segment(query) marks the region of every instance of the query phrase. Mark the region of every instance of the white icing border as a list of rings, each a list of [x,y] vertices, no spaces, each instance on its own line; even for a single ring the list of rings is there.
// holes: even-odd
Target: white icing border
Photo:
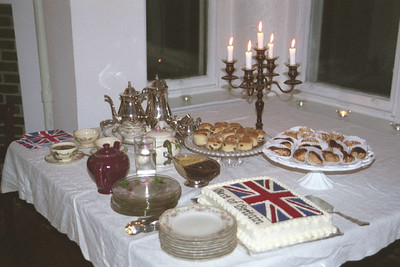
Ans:
[[[238,226],[238,239],[243,243],[250,253],[255,253],[293,244],[309,241],[325,237],[337,232],[337,228],[332,223],[332,215],[328,213],[314,203],[300,195],[272,177],[260,176],[261,177],[246,178],[238,179],[207,186],[202,189],[202,194],[199,200],[199,204],[212,205],[216,205],[223,208],[230,213],[236,218]],[[268,179],[274,182],[278,185],[290,191],[294,195],[321,212],[321,215],[297,218],[275,224],[271,224],[266,228],[257,225],[244,215],[232,205],[227,205],[224,199],[217,194],[213,189],[236,183],[262,179]],[[287,236],[279,239],[277,235],[269,241],[267,237],[274,236],[296,226],[306,225],[308,228],[309,224],[315,225],[322,224],[320,228],[302,232],[291,236]],[[207,201],[207,196],[211,200]]]

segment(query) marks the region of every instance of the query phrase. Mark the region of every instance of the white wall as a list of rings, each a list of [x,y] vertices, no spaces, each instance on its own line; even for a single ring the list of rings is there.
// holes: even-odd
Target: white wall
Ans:
[[[100,121],[111,118],[111,112],[108,104],[104,102],[103,95],[108,94],[118,107],[120,102],[118,94],[122,92],[130,80],[137,91],[146,86],[146,57],[145,0],[120,0],[116,1],[102,0],[91,1],[71,0],[45,0],[44,5],[48,43],[50,71],[54,93],[54,103],[55,125],[59,128],[70,130],[89,127],[97,127]],[[249,38],[255,43],[259,20],[263,20],[266,43],[269,39],[270,32],[275,34],[275,54],[279,56],[277,72],[281,74],[279,80],[287,79],[282,73],[286,70],[283,62],[287,62],[289,42],[296,34],[297,28],[295,8],[299,1],[281,0],[283,1],[265,0],[243,1],[238,0],[232,1],[219,1],[217,25],[208,25],[217,28],[217,71],[226,67],[219,59],[226,56],[226,43],[231,35],[235,35],[235,56],[239,61],[236,66],[238,76],[243,76],[239,66],[244,65],[244,54]],[[24,101],[27,132],[44,128],[43,115],[38,112],[42,107],[40,96],[40,78],[38,68],[36,43],[33,43],[34,22],[31,2],[22,0],[12,0],[14,13],[18,13],[19,7],[23,6],[26,13],[30,13],[30,17],[16,16],[15,20],[31,20],[29,25],[16,28],[17,36],[28,34],[31,40],[18,46],[18,55],[22,72],[21,81],[31,80],[35,81],[34,90],[21,84],[24,99],[30,98],[29,102]],[[32,79],[32,74],[22,71],[29,67],[37,72]],[[225,82],[220,80],[218,84],[224,86]]]

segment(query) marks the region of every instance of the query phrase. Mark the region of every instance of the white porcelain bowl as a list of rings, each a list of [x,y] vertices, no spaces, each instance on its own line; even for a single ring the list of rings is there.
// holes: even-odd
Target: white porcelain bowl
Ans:
[[[82,147],[92,147],[94,146],[94,142],[99,138],[99,132],[97,129],[93,129],[89,128],[90,129],[82,129],[76,130],[73,132],[75,139],[80,145]]]
[[[71,161],[76,154],[77,154],[79,146],[74,142],[62,142],[60,143],[54,144],[50,147],[50,151],[53,157],[58,161],[62,162],[66,162]]]
[[[114,137],[103,137],[105,138],[100,138],[95,141],[95,145],[97,149],[102,149],[104,144],[110,144],[110,147],[113,147],[115,142],[117,141],[121,143],[119,144],[122,145],[122,139],[121,139]]]

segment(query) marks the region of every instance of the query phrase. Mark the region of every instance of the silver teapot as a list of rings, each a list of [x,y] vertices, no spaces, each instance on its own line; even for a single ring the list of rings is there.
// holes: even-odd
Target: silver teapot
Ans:
[[[146,120],[147,125],[153,128],[156,126],[159,121],[164,121],[170,123],[172,114],[168,102],[168,87],[165,81],[159,79],[158,75],[156,75],[154,80],[151,85],[152,86],[147,87],[142,90],[142,95],[145,95],[147,98],[147,105],[145,114]]]
[[[140,122],[145,122],[146,118],[144,111],[140,103],[144,100],[142,93],[137,91],[131,86],[131,82],[128,82],[128,86],[120,96],[121,103],[117,114],[114,104],[112,100],[108,95],[104,95],[104,100],[110,104],[114,123],[122,124],[123,121]]]

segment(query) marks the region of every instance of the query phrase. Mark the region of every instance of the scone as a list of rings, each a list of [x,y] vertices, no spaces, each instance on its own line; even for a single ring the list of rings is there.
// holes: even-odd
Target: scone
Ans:
[[[229,128],[222,130],[221,134],[224,139],[229,136],[231,135],[235,135],[235,131],[234,131]]]
[[[241,128],[236,130],[236,136],[237,134],[240,138],[241,137],[245,136],[246,133],[244,128]]]
[[[220,126],[217,126],[213,125],[210,129],[210,131],[212,134],[219,133],[224,129]]]
[[[193,141],[194,139],[194,144],[198,146],[203,146],[207,145],[208,140],[208,136],[207,133],[201,132],[197,132],[194,134]]]
[[[199,125],[199,129],[206,129],[210,130],[213,125],[209,123],[202,123]]]
[[[251,137],[247,136],[244,136],[240,138],[238,143],[237,146],[238,150],[244,151],[251,150],[253,146]]]
[[[229,125],[228,122],[216,122],[215,121],[214,126],[218,126],[223,128],[221,129],[225,129],[228,128]]]
[[[207,145],[206,144],[207,149],[212,150],[219,150],[222,146],[222,144],[223,142],[217,138],[208,138]]]
[[[224,141],[223,145],[222,146],[222,151],[227,152],[235,152],[237,149],[237,143],[233,141]]]
[[[230,128],[236,131],[238,129],[242,128],[242,125],[238,123],[229,123],[229,128]]]
[[[229,142],[233,142],[238,143],[240,137],[237,135],[231,135],[227,136],[224,140],[224,141]]]
[[[245,134],[250,137],[252,141],[252,147],[254,147],[258,145],[258,134],[255,132],[252,132]]]
[[[258,141],[259,143],[263,143],[265,139],[265,136],[266,132],[264,130],[260,129],[256,129],[255,132],[257,133],[258,137]]]

